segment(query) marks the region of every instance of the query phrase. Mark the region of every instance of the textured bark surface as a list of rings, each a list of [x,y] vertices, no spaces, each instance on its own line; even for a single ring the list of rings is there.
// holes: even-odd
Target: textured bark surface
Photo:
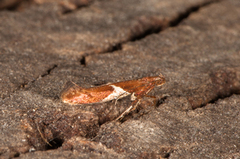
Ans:
[[[164,0],[120,0],[56,0],[6,1],[2,0],[0,4],[0,108],[0,158],[11,158],[15,157],[26,158],[239,158],[240,138],[240,39],[240,1],[234,0],[176,0],[172,1]],[[121,98],[117,103],[111,102],[81,105],[71,105],[62,103],[59,97],[61,91],[67,81],[72,81],[85,88],[103,84],[159,75],[160,72],[166,77],[166,83],[161,87],[156,87],[149,95],[155,96],[156,99],[144,97],[136,110],[128,115],[120,122],[113,121],[131,104],[130,97]]]

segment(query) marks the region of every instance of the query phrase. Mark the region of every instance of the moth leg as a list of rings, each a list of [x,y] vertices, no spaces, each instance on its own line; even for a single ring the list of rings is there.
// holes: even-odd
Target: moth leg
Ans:
[[[121,120],[124,116],[130,112],[132,108],[132,105],[122,113],[119,117],[114,120],[116,121]]]
[[[147,97],[156,99],[158,97],[146,95],[144,96]]]
[[[136,103],[132,109],[131,111],[134,111],[137,107],[140,102],[141,99],[136,99],[138,100],[133,101],[133,103]],[[133,104],[132,103],[132,105],[133,105]]]
[[[129,107],[117,118],[114,120],[116,121],[120,120],[126,115],[132,111],[135,110],[138,105],[140,101],[140,99],[138,100],[134,100],[136,101],[132,102],[133,104]]]
[[[120,99],[128,95],[130,93],[127,92],[125,92],[123,93],[116,98],[115,101],[115,106],[117,103],[118,99]]]

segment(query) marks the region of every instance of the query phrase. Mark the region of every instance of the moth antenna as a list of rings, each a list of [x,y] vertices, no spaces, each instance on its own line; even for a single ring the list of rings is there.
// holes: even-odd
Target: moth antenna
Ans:
[[[76,89],[84,90],[85,89],[81,87],[75,83],[71,81],[68,81],[65,85],[63,89],[60,93],[60,95],[61,99],[64,95],[69,93],[70,90],[70,92]]]
[[[83,88],[72,81],[69,81],[65,84],[64,89],[65,90],[66,90],[75,86],[75,87],[82,88],[83,90]]]
[[[75,85],[75,86],[80,87],[80,86],[75,83],[76,82],[70,81],[68,81],[70,82]],[[83,87],[81,87],[81,88],[82,88]],[[67,83],[68,83],[68,82],[67,82]]]
[[[159,77],[164,78],[164,76],[160,73],[159,72]]]
[[[136,109],[141,100],[142,99],[137,99],[131,103],[133,104],[125,110],[119,117],[114,120],[117,121],[119,120],[120,122],[124,117],[124,116],[128,114]]]

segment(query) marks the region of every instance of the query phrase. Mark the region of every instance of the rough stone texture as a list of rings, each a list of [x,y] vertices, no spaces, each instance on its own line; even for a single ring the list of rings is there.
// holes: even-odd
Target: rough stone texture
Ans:
[[[210,104],[205,107],[194,110],[185,111],[177,110],[174,102],[173,104],[172,99],[165,100],[167,101],[159,107],[139,120],[129,120],[120,125],[119,124],[111,123],[106,124],[101,128],[98,141],[120,153],[125,152],[129,153],[132,158],[140,158],[143,156],[157,158],[157,156],[175,158],[227,158],[235,154],[235,155],[239,153],[239,135],[240,123],[235,119],[238,119],[240,114],[239,109],[239,95],[233,95],[233,96],[224,100],[220,100],[214,104]]]
[[[71,60],[80,61],[83,55],[107,52],[115,49],[121,47],[121,43],[131,40],[143,35],[147,32],[155,31],[165,27],[169,21],[174,20],[180,14],[185,12],[195,6],[208,3],[210,0],[195,0],[186,2],[177,0],[171,4],[167,0],[159,2],[155,0],[145,2],[144,0],[140,1],[131,1],[125,0],[120,2],[118,1],[94,1],[88,6],[80,9],[68,14],[64,14],[59,1],[38,1],[23,11],[21,12],[11,12],[4,10],[0,13],[0,19],[3,23],[0,24],[0,41],[1,61],[0,87],[1,91],[0,98],[7,98],[11,93],[32,81],[35,81],[39,76],[43,76],[48,71],[62,63],[68,63],[64,59]]]
[[[104,0],[98,1],[43,1],[33,1],[30,6],[23,8],[21,12],[5,10],[0,11],[0,20],[4,22],[0,24],[0,88],[1,92],[0,105],[0,158],[14,157],[27,158],[194,158],[239,158],[239,139],[240,71],[240,2],[236,0],[214,1],[203,0],[159,1],[111,1]],[[152,98],[144,98],[136,111],[126,116],[122,122],[112,121],[130,105],[130,97],[119,100],[116,105],[112,102],[71,106],[60,101],[59,94],[66,82],[70,80],[84,87],[89,87],[114,82],[135,79],[147,76],[154,76],[163,73],[167,81],[161,88],[156,88],[149,94],[157,97],[157,105]]]

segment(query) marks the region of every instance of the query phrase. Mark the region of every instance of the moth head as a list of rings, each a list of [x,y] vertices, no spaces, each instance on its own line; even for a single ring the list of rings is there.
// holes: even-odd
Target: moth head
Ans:
[[[156,86],[160,86],[164,84],[165,83],[165,79],[163,75],[161,73],[159,76],[149,77],[145,77],[141,79],[138,79],[141,81],[146,84],[150,84]]]
[[[159,86],[163,86],[161,85],[165,84],[166,81],[164,76],[160,73],[161,74],[157,77],[156,78],[156,85]]]
[[[79,92],[80,90],[81,92],[82,87],[81,87],[70,81],[68,81],[65,85],[63,89],[60,94],[61,100],[65,103],[73,104],[72,101],[72,100]]]

